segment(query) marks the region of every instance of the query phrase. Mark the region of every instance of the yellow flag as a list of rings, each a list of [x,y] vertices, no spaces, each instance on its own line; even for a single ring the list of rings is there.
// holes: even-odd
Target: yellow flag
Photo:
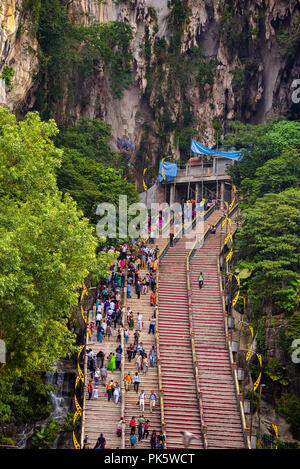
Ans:
[[[143,186],[145,191],[147,191],[147,185],[146,185],[144,180],[144,176],[147,170],[147,168],[144,168],[143,173]]]
[[[239,292],[240,294],[239,290],[238,290],[235,297],[234,298],[232,303],[232,307],[234,307],[239,297]]]
[[[262,360],[261,355],[257,353],[258,354],[256,354],[260,364],[260,367],[262,367]]]
[[[243,313],[242,318],[240,325],[240,331],[242,329],[244,320],[244,315]]]
[[[166,180],[166,177],[162,169],[163,163],[165,159],[166,158],[163,158],[161,164],[161,173],[164,180]]]
[[[255,382],[253,388],[254,392],[256,390],[259,384],[261,379],[261,375],[262,373],[260,372],[259,376]]]
[[[276,437],[278,440],[278,429],[276,425],[274,424],[272,424],[272,426],[275,432]]]
[[[73,442],[76,449],[81,449],[80,445],[77,440],[75,434],[73,430]]]
[[[87,322],[87,317],[84,313],[83,307],[81,305],[81,310],[82,316],[85,322]]]
[[[224,244],[225,246],[230,238],[231,241],[233,241],[232,235],[230,232],[225,239]]]
[[[229,262],[231,259],[233,254],[233,250],[231,248],[230,250],[226,257],[226,262]]]
[[[229,207],[229,212],[231,210],[234,204],[235,200],[235,198],[234,198],[231,203]]]
[[[228,222],[231,227],[231,220],[227,215],[226,213],[226,216],[221,225],[222,227],[226,224],[227,220]]]
[[[247,353],[246,358],[246,360],[247,362],[251,354],[253,346],[253,344],[251,344],[250,349]]]

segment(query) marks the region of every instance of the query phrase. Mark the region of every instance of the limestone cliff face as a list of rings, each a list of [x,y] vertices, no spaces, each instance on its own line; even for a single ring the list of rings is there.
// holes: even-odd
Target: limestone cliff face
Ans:
[[[5,106],[14,111],[23,100],[33,84],[33,78],[38,69],[37,46],[37,40],[32,34],[29,22],[23,18],[25,0],[2,0],[0,3],[0,76],[7,66],[13,67],[14,73],[12,80],[13,87],[10,90],[5,84],[5,80],[0,78],[0,105]]]
[[[280,28],[292,31],[299,14],[299,4],[298,0],[286,1],[264,0],[234,1],[230,2],[207,0],[190,0],[181,2],[189,9],[188,20],[184,22],[181,38],[181,53],[189,54],[192,48],[201,48],[208,62],[215,60],[213,84],[205,83],[201,90],[189,76],[183,84],[173,80],[172,93],[168,93],[168,84],[171,79],[170,68],[167,60],[162,66],[164,77],[155,79],[155,69],[149,77],[144,51],[147,32],[151,55],[149,66],[155,68],[154,43],[159,38],[165,38],[168,43],[172,35],[170,24],[172,10],[167,0],[133,0],[122,2],[108,1],[104,4],[83,0],[73,0],[68,8],[75,21],[87,24],[88,20],[97,22],[122,21],[129,23],[133,28],[135,36],[132,45],[134,53],[134,84],[124,92],[122,99],[116,100],[112,97],[104,75],[89,88],[90,105],[83,110],[79,99],[76,108],[76,115],[101,116],[112,125],[115,140],[124,137],[133,142],[144,160],[142,165],[154,163],[160,150],[171,152],[178,157],[179,153],[174,128],[165,131],[168,135],[162,145],[159,121],[167,109],[172,123],[179,121],[183,112],[183,102],[188,98],[192,115],[190,126],[198,130],[204,143],[210,146],[216,145],[216,138],[226,131],[228,122],[235,118],[254,123],[264,122],[265,118],[275,113],[288,116],[300,114],[291,100],[291,82],[300,75],[300,56],[289,57],[283,52],[278,40]],[[234,43],[231,39],[235,32],[234,28],[240,28],[240,38],[236,36],[235,41],[244,41],[246,45]],[[165,100],[160,104],[160,95],[164,95]],[[230,25],[231,15],[234,20]]]
[[[136,151],[132,162],[138,169],[156,163],[163,152],[171,153],[178,158],[180,154],[178,140],[186,127],[196,130],[204,145],[213,146],[227,130],[229,121],[239,119],[245,122],[258,123],[274,113],[295,118],[299,117],[299,108],[292,101],[292,81],[300,76],[299,40],[292,42],[293,37],[298,34],[299,4],[298,0],[184,0],[180,2],[164,0],[108,0],[102,3],[97,0],[69,0],[66,4],[69,15],[75,23],[87,26],[92,24],[113,21],[121,21],[132,25],[134,36],[131,47],[133,52],[133,82],[120,99],[116,99],[111,92],[107,71],[101,62],[98,71],[75,87],[75,100],[67,110],[63,101],[56,120],[61,121],[66,111],[75,120],[80,116],[104,118],[112,125],[114,146],[119,138],[127,138],[135,145]],[[0,9],[0,63],[1,71],[7,65],[12,65],[15,71],[12,92],[6,89],[4,81],[0,79],[0,103],[16,110],[25,102],[25,110],[31,109],[35,99],[35,86],[34,75],[38,67],[36,39],[30,30],[28,14],[24,16],[25,0],[3,0]],[[191,57],[180,71],[172,62],[172,56],[168,52],[170,44],[174,38],[180,39],[179,61]],[[175,7],[179,2],[184,16],[181,20]],[[202,51],[201,59],[197,56],[194,61],[195,50]],[[283,41],[282,31],[288,32]],[[289,40],[295,49],[289,49]]]

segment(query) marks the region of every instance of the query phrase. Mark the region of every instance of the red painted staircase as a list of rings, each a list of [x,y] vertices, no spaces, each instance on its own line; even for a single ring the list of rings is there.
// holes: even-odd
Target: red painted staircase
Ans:
[[[193,329],[195,333],[195,342],[196,354],[199,365],[199,376],[204,413],[204,419],[207,429],[208,449],[240,449],[245,447],[241,421],[226,343],[222,302],[220,291],[216,258],[221,246],[221,235],[218,230],[215,235],[210,235],[201,248],[197,250],[190,263],[191,292],[193,317]],[[204,286],[200,290],[198,284],[198,275],[201,270],[204,275]]]
[[[164,414],[167,446],[169,449],[176,448],[184,448],[181,431],[188,431],[193,433],[195,437],[191,442],[189,449],[203,448],[200,417],[199,404],[194,373],[192,351],[191,347],[187,289],[186,282],[186,257],[190,248],[191,239],[183,236],[174,247],[170,247],[160,264],[159,277],[159,292],[158,296],[159,316],[158,326],[159,330],[159,342],[161,362],[162,384],[164,395]],[[220,211],[215,211],[204,224],[206,229],[209,223],[214,223],[221,215]]]

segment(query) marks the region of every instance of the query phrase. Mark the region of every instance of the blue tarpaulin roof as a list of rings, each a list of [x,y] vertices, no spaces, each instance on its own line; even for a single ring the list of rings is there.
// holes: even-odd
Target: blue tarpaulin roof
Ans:
[[[216,151],[208,148],[198,142],[194,140],[192,140],[191,147],[191,151],[194,153],[208,155],[222,156],[223,157],[238,160],[242,153],[241,151],[229,151],[231,152]]]
[[[163,161],[163,165],[161,159],[160,163],[159,172],[159,177],[158,175],[159,182],[165,181],[166,182],[170,182],[176,178],[177,174],[177,166],[175,163],[171,163],[167,161]]]

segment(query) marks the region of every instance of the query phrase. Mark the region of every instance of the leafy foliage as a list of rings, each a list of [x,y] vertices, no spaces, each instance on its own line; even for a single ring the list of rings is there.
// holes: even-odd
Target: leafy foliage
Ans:
[[[97,221],[96,212],[97,205],[102,202],[107,202],[112,203],[117,206],[119,202],[119,195],[123,194],[128,196],[128,203],[136,202],[138,198],[134,185],[123,178],[123,173],[122,166],[124,166],[119,153],[112,150],[109,145],[109,140],[111,136],[111,129],[107,123],[96,119],[81,119],[74,125],[62,130],[56,139],[57,145],[63,149],[62,163],[57,172],[57,182],[58,186],[63,192],[71,195],[85,215],[95,225]]]
[[[274,159],[279,157],[283,151],[290,152],[289,148],[299,149],[300,145],[300,122],[282,120],[278,117],[275,117],[266,124],[253,125],[249,124],[243,124],[240,122],[232,122],[231,125],[233,132],[227,134],[223,142],[224,148],[229,148],[233,147],[243,150],[243,155],[238,165],[231,166],[229,170],[230,175],[234,183],[238,186],[244,196],[249,196],[249,180],[251,185],[251,180],[255,179],[257,169],[262,167],[268,160]],[[299,154],[295,151],[297,160]]]
[[[52,447],[58,435],[60,428],[60,424],[52,418],[48,420],[48,422],[46,427],[41,429],[40,431],[36,431],[36,432],[32,439],[33,445],[36,449],[47,449]]]
[[[37,98],[36,106],[44,119],[59,115],[59,106],[65,98],[71,101],[74,97],[74,81],[80,82],[93,73],[96,62],[102,59],[108,72],[113,93],[118,99],[124,90],[131,82],[131,65],[132,55],[130,49],[130,42],[133,37],[131,28],[128,24],[121,22],[114,22],[92,25],[88,27],[83,27],[72,23],[65,5],[59,0],[43,0],[39,8],[37,19],[37,36],[39,48],[39,66]]]
[[[246,281],[253,308],[258,311],[262,311],[266,305],[272,304],[275,312],[292,312],[297,304],[296,290],[292,282],[296,281],[299,262],[299,230],[300,212],[299,208],[300,196],[300,189],[289,188],[279,194],[269,193],[256,200],[255,205],[244,211],[245,220],[237,239],[243,242],[239,245],[241,258],[253,262],[253,269],[251,275]]]
[[[0,74],[0,78],[4,79],[6,87],[11,90],[13,89],[13,85],[12,80],[13,77],[15,72],[13,67],[11,66],[5,66],[1,75]]]
[[[0,178],[1,182],[0,199],[0,263],[1,267],[0,282],[0,327],[5,339],[7,363],[1,373],[0,390],[0,413],[4,420],[17,419],[25,421],[47,415],[49,409],[42,375],[58,360],[68,357],[76,350],[75,337],[68,327],[72,306],[76,305],[78,300],[75,290],[92,269],[108,268],[111,258],[104,255],[99,259],[96,255],[97,240],[89,223],[70,196],[59,191],[56,182],[56,172],[61,164],[63,152],[54,145],[53,140],[58,131],[55,121],[42,122],[37,112],[30,113],[20,122],[6,109],[0,108]]]
[[[290,393],[286,392],[281,397],[276,404],[277,410],[286,418],[287,422],[291,424],[292,431],[299,431],[300,425],[300,397],[294,393]]]

